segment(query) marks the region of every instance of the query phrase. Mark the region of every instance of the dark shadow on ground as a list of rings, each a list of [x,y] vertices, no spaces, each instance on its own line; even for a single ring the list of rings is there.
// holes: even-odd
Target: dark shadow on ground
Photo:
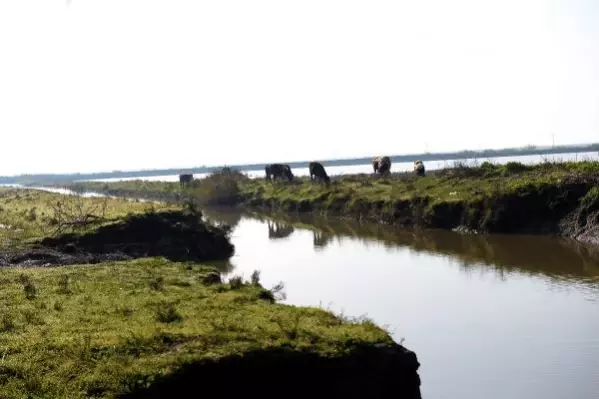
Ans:
[[[84,259],[88,257],[104,258],[108,254],[116,258],[135,258],[153,256],[162,256],[173,261],[194,261],[225,260],[230,258],[234,252],[234,247],[229,240],[228,230],[211,225],[203,221],[200,215],[185,211],[165,211],[132,215],[121,221],[108,225],[100,227],[93,231],[83,234],[64,234],[57,237],[47,237],[42,240],[37,250],[47,251],[56,251],[67,256]]]
[[[329,358],[312,353],[281,349],[255,352],[225,359],[187,364],[178,371],[152,383],[149,388],[133,389],[129,394],[120,395],[120,399],[161,398],[202,398],[206,397],[231,398],[314,398],[381,398],[420,399],[420,380],[417,373],[418,363],[415,354],[398,345],[391,347],[386,345],[382,347],[362,347],[343,357]]]

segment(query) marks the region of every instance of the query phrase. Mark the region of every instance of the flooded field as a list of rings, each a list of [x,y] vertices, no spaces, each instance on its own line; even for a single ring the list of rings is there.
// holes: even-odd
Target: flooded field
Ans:
[[[429,399],[498,399],[513,398],[534,399],[599,398],[599,248],[587,247],[568,240],[546,237],[516,236],[465,236],[445,231],[423,231],[397,230],[384,226],[330,221],[320,218],[271,220],[260,217],[210,211],[208,216],[235,226],[232,237],[237,251],[227,270],[228,274],[249,276],[253,270],[260,270],[262,281],[267,288],[283,280],[287,297],[285,302],[298,305],[321,306],[351,316],[367,315],[380,325],[387,325],[395,339],[417,353],[420,361],[423,397]]]

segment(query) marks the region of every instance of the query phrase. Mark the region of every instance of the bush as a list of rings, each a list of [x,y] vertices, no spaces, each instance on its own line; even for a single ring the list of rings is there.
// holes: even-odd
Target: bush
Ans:
[[[239,203],[241,199],[241,191],[239,183],[249,178],[238,171],[227,168],[222,170],[211,174],[205,178],[193,182],[191,187],[187,191],[192,198],[203,204],[216,205],[233,205]]]
[[[526,171],[530,169],[530,167],[519,162],[515,162],[511,161],[506,163],[503,168],[504,168],[504,173],[507,174],[513,174],[522,172]]]
[[[234,276],[229,279],[229,284],[231,289],[234,290],[240,289],[245,285],[241,276]]]
[[[168,303],[162,302],[159,306],[156,313],[156,320],[162,323],[170,323],[183,320],[183,318],[177,311],[173,303]]]

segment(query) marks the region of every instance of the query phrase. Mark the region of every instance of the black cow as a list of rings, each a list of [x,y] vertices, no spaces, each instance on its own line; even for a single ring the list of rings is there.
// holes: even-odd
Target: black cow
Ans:
[[[384,175],[390,173],[391,165],[391,160],[388,156],[384,156],[382,157],[375,157],[372,162],[373,167],[374,171],[375,174]]]
[[[309,171],[311,180],[314,180],[316,177],[319,181],[323,181],[327,184],[331,183],[330,182],[330,179],[326,172],[325,168],[324,167],[321,163],[315,162],[310,162],[309,165]]]
[[[193,181],[193,175],[191,174],[180,174],[179,176],[179,180],[180,184],[182,187],[186,185],[187,185]]]
[[[266,180],[272,180],[270,179],[276,180],[277,178],[286,179],[292,181],[294,177],[290,167],[286,164],[271,164],[265,166]]]
[[[276,239],[285,238],[291,235],[294,231],[294,226],[284,223],[275,222],[267,221],[268,228],[269,234],[269,239]]]

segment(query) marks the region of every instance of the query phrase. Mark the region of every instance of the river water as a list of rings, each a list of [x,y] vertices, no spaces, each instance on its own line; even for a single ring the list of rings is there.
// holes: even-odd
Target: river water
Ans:
[[[575,153],[559,154],[518,156],[489,158],[467,159],[459,160],[459,162],[465,163],[471,165],[479,164],[486,161],[496,164],[504,164],[511,161],[527,164],[534,164],[546,161],[556,162],[569,161],[598,160],[599,156],[597,152],[586,152],[584,153]],[[372,165],[368,164],[361,165],[350,165],[327,167],[327,173],[332,176],[336,175],[366,173],[372,173]],[[92,181],[101,181],[108,182],[132,180],[163,181],[178,181],[178,175],[166,175],[162,176],[153,176],[129,178],[120,178],[98,179]],[[437,161],[427,161],[425,164],[427,170],[436,170],[453,166],[457,161],[439,160]],[[392,172],[405,172],[413,170],[413,162],[403,162],[392,164]],[[309,176],[309,171],[307,167],[305,168],[291,168],[295,176]],[[264,170],[254,170],[244,171],[250,178],[264,177]],[[206,176],[208,174],[194,174],[194,178],[198,179]]]
[[[379,325],[387,326],[394,339],[417,353],[421,366],[423,399],[599,399],[599,248],[587,247],[566,239],[526,236],[465,236],[445,231],[418,231],[313,218],[289,220],[302,223],[303,228],[292,227],[290,223],[239,214],[208,211],[207,217],[236,226],[231,235],[237,251],[229,266],[228,275],[243,275],[248,279],[253,270],[260,270],[263,286],[270,287],[281,281],[285,283],[286,303],[305,306],[319,306],[350,316],[366,315]]]

